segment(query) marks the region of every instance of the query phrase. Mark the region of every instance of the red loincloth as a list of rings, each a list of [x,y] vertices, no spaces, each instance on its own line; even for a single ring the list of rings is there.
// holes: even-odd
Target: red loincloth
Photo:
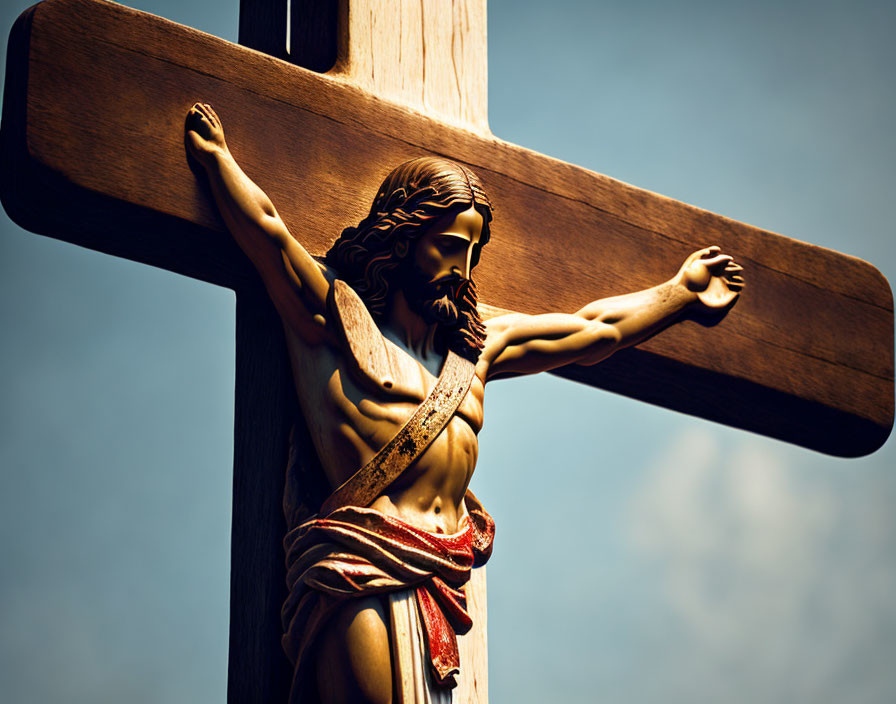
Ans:
[[[451,535],[429,533],[372,509],[353,507],[340,508],[323,518],[312,518],[289,532],[283,541],[286,550],[288,597],[282,609],[283,648],[296,666],[291,701],[296,701],[308,684],[304,670],[310,663],[310,649],[321,629],[337,609],[348,599],[414,588],[426,638],[431,669],[437,683],[448,688],[454,687],[460,663],[456,636],[469,632],[472,622],[467,612],[463,587],[469,579],[471,568],[485,563],[491,552],[495,529],[494,521],[469,492],[466,499],[468,514],[461,521],[459,532]]]

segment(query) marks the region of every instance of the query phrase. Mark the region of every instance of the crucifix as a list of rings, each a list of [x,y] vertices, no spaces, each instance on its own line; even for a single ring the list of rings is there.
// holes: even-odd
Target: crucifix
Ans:
[[[684,325],[598,367],[566,369],[564,373],[597,385],[839,454],[867,453],[887,435],[891,385],[873,380],[891,378],[891,353],[883,346],[858,351],[838,334],[845,320],[854,321],[865,333],[888,326],[887,289],[860,263],[777,238],[506,145],[484,133],[475,117],[464,117],[464,131],[375,100],[351,87],[364,81],[348,72],[329,80],[122,9],[88,3],[54,3],[35,12],[30,37],[29,111],[3,126],[9,140],[16,124],[30,137],[24,173],[69,202],[59,222],[34,199],[16,207],[23,222],[29,216],[31,227],[238,288],[243,345],[256,341],[248,326],[277,330],[275,318],[259,323],[246,304],[259,290],[251,272],[220,234],[215,212],[191,175],[183,175],[183,150],[170,131],[192,100],[203,97],[220,107],[247,170],[270,192],[294,235],[314,253],[323,253],[337,231],[364,215],[355,182],[363,182],[370,194],[386,171],[406,157],[435,152],[467,164],[481,176],[499,212],[490,249],[478,275],[483,300],[502,308],[533,312],[577,308],[588,300],[668,277],[667,259],[710,241],[721,243],[747,264],[756,301],[744,300],[719,329],[706,330]],[[126,76],[144,73],[162,67],[157,85],[142,85],[133,97],[146,122],[137,131],[114,113],[115,92],[97,97],[97,109],[88,115],[73,114],[79,86],[101,77],[120,92]],[[243,461],[258,465],[242,474],[244,483],[256,482],[270,464],[256,458],[250,435],[238,431],[237,486]],[[526,278],[529,290],[501,275],[499,263],[511,262]],[[776,308],[791,300],[810,301],[819,327],[801,311]],[[126,242],[102,225],[110,211],[134,240]],[[555,282],[574,276],[585,283],[588,292],[561,290]],[[291,168],[268,160],[267,140],[284,145],[280,153]],[[297,192],[315,194],[315,210],[290,205]],[[276,409],[242,416],[247,424],[284,415]],[[539,216],[540,235],[531,234],[531,202],[551,217]],[[94,25],[112,45],[99,47],[87,43]],[[219,78],[209,77],[201,64],[224,67]],[[539,244],[539,237],[565,244],[555,252]],[[277,521],[279,493],[274,487],[270,514]],[[264,136],[253,130],[258,115],[266,116]],[[268,566],[282,559],[275,539]],[[235,536],[239,535],[242,506],[235,506]],[[602,244],[600,253],[583,237],[583,230]],[[90,130],[116,140],[104,147]],[[234,566],[244,562],[235,540]],[[123,142],[136,140],[130,160]],[[248,568],[244,580],[256,579],[259,570]],[[28,181],[7,185],[27,192]],[[251,167],[252,159],[266,165],[260,172]],[[251,592],[261,588],[243,581],[242,588]],[[831,271],[843,272],[836,282],[828,279]],[[682,388],[706,391],[682,396]],[[255,561],[264,551],[246,550]],[[253,371],[270,374],[270,363]],[[773,319],[777,332],[763,329]]]

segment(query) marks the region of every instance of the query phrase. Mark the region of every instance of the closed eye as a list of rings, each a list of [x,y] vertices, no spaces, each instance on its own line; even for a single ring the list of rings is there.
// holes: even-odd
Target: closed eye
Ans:
[[[464,249],[468,243],[467,241],[461,238],[453,236],[442,236],[437,239],[437,245],[442,253],[452,253]]]

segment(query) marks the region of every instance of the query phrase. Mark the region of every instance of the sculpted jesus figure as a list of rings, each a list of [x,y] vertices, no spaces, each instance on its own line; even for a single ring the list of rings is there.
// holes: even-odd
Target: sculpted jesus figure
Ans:
[[[226,226],[259,273],[282,320],[298,398],[331,493],[314,515],[292,526],[285,540],[289,594],[283,613],[285,650],[295,664],[291,701],[354,702],[449,701],[459,665],[456,636],[471,628],[463,591],[472,567],[488,559],[495,524],[467,488],[476,464],[486,383],[501,375],[537,373],[569,364],[593,364],[664,329],[688,310],[722,314],[736,301],[743,284],[740,266],[714,246],[692,253],[672,278],[650,289],[592,302],[575,312],[538,315],[510,314],[481,321],[472,274],[489,239],[492,207],[479,179],[465,166],[441,159],[419,158],[400,165],[385,178],[365,219],[342,232],[320,263],[293,238],[268,197],[245,175],[228,149],[220,120],[208,104],[195,104],[186,117],[188,151],[203,166]],[[396,661],[395,641],[398,631],[414,641],[418,654],[410,664]]]

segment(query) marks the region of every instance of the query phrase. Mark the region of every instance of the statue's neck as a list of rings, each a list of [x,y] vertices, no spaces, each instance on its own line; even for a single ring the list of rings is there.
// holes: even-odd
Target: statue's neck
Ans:
[[[417,313],[410,308],[403,291],[399,290],[394,295],[386,319],[383,332],[395,342],[399,343],[419,359],[424,362],[434,357],[441,357],[436,347],[437,324],[429,324]]]

